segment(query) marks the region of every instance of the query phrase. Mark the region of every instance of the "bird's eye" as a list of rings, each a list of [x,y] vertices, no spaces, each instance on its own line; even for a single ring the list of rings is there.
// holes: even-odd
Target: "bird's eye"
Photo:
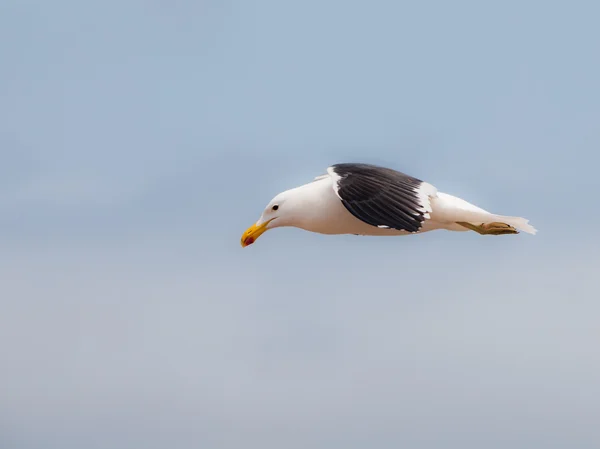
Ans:
[[[277,211],[279,207],[278,205],[274,205],[273,207],[272,205],[272,210],[275,211]]]

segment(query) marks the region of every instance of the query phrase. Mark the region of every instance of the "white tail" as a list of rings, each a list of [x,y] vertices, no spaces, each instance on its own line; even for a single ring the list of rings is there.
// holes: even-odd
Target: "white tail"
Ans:
[[[488,222],[499,222],[507,224],[515,228],[520,231],[530,234],[534,235],[538,232],[532,225],[528,224],[530,220],[520,217],[516,217],[497,215],[492,214],[492,219],[488,219]]]
[[[432,200],[434,207],[434,211],[433,215],[440,221],[453,223],[462,222],[467,222],[475,225],[479,225],[483,223],[490,223],[499,222],[507,224],[515,228],[520,231],[531,234],[536,234],[537,230],[533,226],[529,225],[529,221],[524,218],[499,215],[493,214],[470,203],[462,199],[442,192],[438,192],[437,197]]]

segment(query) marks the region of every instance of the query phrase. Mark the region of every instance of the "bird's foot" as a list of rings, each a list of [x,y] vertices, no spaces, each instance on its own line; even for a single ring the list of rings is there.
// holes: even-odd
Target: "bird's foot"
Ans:
[[[497,222],[487,223],[483,223],[479,225],[474,225],[470,223],[464,222],[458,222],[456,223],[466,228],[474,231],[482,235],[497,235],[514,234],[518,234],[519,232],[517,229],[505,223]]]

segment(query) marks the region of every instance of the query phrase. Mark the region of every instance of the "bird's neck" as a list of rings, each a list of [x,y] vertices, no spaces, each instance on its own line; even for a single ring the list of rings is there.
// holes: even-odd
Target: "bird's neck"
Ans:
[[[323,233],[327,233],[332,223],[332,217],[335,217],[336,210],[340,207],[339,201],[335,195],[332,187],[330,178],[318,180],[296,188],[289,191],[290,197],[294,198],[294,219],[293,226],[309,231]]]

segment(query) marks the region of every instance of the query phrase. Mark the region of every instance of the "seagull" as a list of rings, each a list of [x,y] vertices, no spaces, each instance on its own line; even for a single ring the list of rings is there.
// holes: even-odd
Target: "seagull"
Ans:
[[[368,236],[394,236],[416,234],[439,229],[454,231],[473,231],[481,235],[497,235],[516,234],[520,231],[535,235],[536,229],[524,218],[493,214],[462,199],[439,191],[433,185],[395,170],[375,165],[360,163],[340,163],[328,167],[325,174],[317,177],[309,183],[280,193],[269,202],[256,223],[247,229],[241,237],[242,248],[251,245],[267,230],[282,227],[294,227],[316,233],[332,235],[345,234]]]

